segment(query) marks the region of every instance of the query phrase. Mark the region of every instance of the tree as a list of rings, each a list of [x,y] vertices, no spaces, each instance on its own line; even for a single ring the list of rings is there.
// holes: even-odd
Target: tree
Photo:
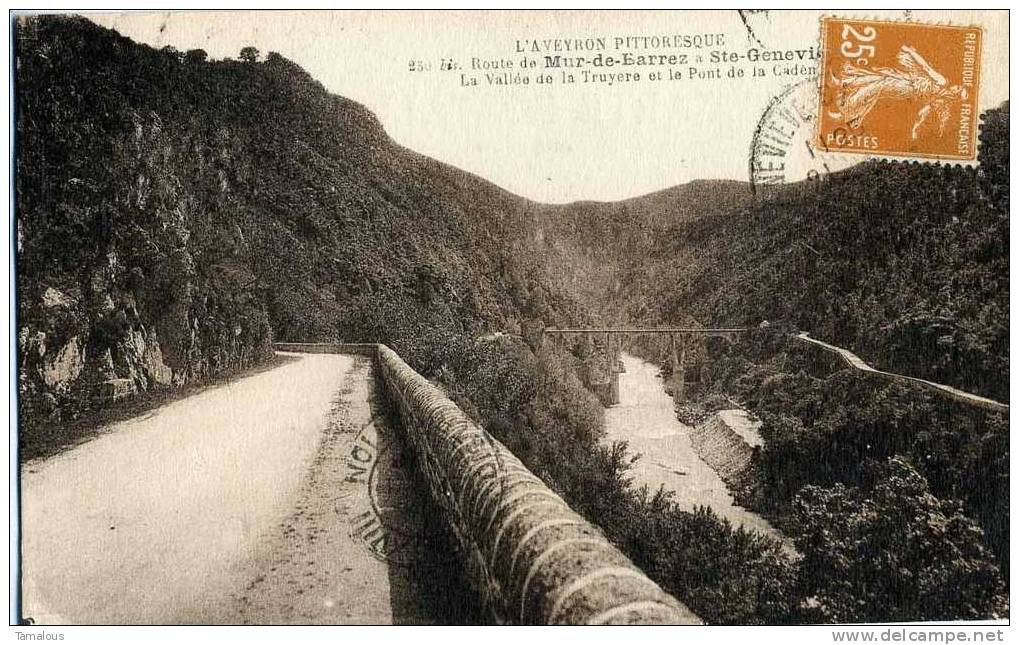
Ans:
[[[169,45],[167,45],[160,49],[163,54],[176,60],[180,62],[181,56],[180,51]]]
[[[259,53],[258,49],[252,46],[247,46],[242,48],[240,52],[240,59],[245,62],[252,63],[257,62]]]
[[[805,556],[801,569],[808,595],[812,595],[824,622],[854,622],[983,619],[1002,616],[1007,605],[1006,593],[992,555],[981,543],[981,528],[962,513],[961,504],[932,496],[927,481],[903,458],[894,456],[876,470],[873,487],[867,491],[838,484],[829,488],[806,486],[794,500],[794,527],[797,547]]]
[[[208,56],[206,51],[201,49],[193,49],[186,52],[184,59],[185,63],[192,64],[196,64],[206,62]]]

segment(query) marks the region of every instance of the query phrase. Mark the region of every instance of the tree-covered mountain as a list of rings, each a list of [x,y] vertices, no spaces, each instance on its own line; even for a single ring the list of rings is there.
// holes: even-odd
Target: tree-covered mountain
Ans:
[[[624,202],[614,205],[575,204],[561,209],[564,247],[587,249],[604,276],[612,276],[603,292],[615,318],[639,324],[666,324],[694,320],[706,326],[737,327],[777,321],[850,349],[880,368],[941,382],[1008,402],[1008,106],[984,114],[979,169],[934,164],[867,162],[819,180],[766,189],[753,198],[748,184],[698,181],[668,192],[672,195],[647,210]],[[636,202],[646,208],[646,197]]]
[[[151,381],[182,382],[264,357],[268,340],[384,340],[421,317],[455,323],[465,333],[518,329],[525,320],[553,324],[584,319],[651,324],[691,321],[731,327],[779,320],[856,351],[875,364],[1007,400],[1007,108],[985,115],[981,169],[869,162],[819,182],[790,185],[755,197],[743,182],[700,181],[617,203],[537,204],[394,144],[367,109],[328,92],[296,65],[272,52],[260,63],[249,53],[239,61],[207,61],[204,52],[155,51],[80,18],[22,18],[17,29],[17,213],[23,386],[51,396],[96,389],[106,379],[129,378],[137,390]],[[104,364],[98,376],[77,366]]]
[[[799,331],[850,349],[880,369],[937,381],[1004,402],[1009,400],[1009,108],[1007,104],[982,114],[980,167],[870,161],[815,181],[768,188],[753,196],[747,185],[718,185],[698,197],[691,213],[673,205],[674,217],[633,209],[620,218],[621,206],[577,204],[565,208],[558,246],[592,259],[580,268],[601,276],[602,315],[619,322],[646,327],[681,324],[754,328],[766,320],[771,326],[732,342],[699,343],[687,355],[687,394],[708,409],[741,405],[760,417],[766,445],[755,455],[753,471],[737,495],[741,503],[769,515],[811,556],[842,563],[842,569],[811,582],[826,609],[819,621],[873,620],[937,615],[939,603],[951,604],[985,585],[987,570],[970,566],[992,552],[1006,578],[1009,559],[1009,443],[1007,415],[965,405],[921,389],[866,377],[786,336]],[[910,472],[900,503],[954,509],[927,515],[929,525],[897,526],[919,539],[861,546],[856,533],[874,513],[896,513],[883,478],[896,468]],[[949,598],[899,596],[903,606],[893,611],[892,595],[875,594],[870,579],[891,558],[902,568],[888,579],[936,580],[972,590]],[[670,369],[668,345],[651,341],[631,348]],[[816,500],[855,500],[857,515],[841,516]],[[942,527],[950,523],[955,534],[977,533],[983,546],[954,544]],[[912,557],[917,548],[928,548],[929,559]],[[965,580],[954,576],[967,570],[982,572]]]
[[[535,212],[527,202],[487,182],[404,149],[392,142],[372,115],[360,105],[330,94],[296,65],[272,52],[260,63],[250,51],[239,61],[207,61],[204,52],[155,51],[77,17],[28,17],[17,24],[16,169],[21,402],[26,420],[38,421],[91,406],[95,400],[143,390],[154,384],[182,384],[266,359],[272,340],[360,340],[389,342],[433,326],[472,336],[489,329],[517,330],[525,320],[573,321],[583,317],[582,310],[546,271],[546,264],[531,242]]]

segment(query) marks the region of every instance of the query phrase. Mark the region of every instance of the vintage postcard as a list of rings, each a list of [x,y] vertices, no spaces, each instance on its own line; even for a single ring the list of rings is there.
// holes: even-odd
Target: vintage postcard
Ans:
[[[681,638],[707,641],[719,626],[786,625],[780,640],[818,638],[802,625],[829,625],[834,640],[945,640],[936,623],[956,621],[950,640],[1000,640],[1009,616],[1009,17],[1006,11],[698,10],[694,11],[161,11],[12,14],[13,239],[16,256],[13,535],[11,622],[20,640],[59,639],[75,625],[693,625]]]

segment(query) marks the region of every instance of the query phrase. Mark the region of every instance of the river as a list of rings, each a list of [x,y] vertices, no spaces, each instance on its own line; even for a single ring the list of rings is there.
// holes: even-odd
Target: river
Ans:
[[[675,494],[674,500],[684,509],[691,510],[699,506],[707,506],[733,524],[765,533],[786,542],[782,535],[763,517],[736,504],[726,485],[715,471],[698,456],[691,443],[690,428],[677,419],[673,398],[665,391],[658,367],[626,353],[621,356],[627,372],[620,375],[620,403],[606,410],[606,443],[626,440],[632,453],[639,453],[640,457],[629,471],[635,486],[647,485],[652,492],[663,486]]]

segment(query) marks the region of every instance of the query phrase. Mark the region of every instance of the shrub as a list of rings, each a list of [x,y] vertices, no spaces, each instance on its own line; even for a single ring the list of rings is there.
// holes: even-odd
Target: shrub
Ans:
[[[925,478],[902,457],[893,457],[877,469],[871,488],[851,488],[840,483],[828,488],[807,485],[794,499],[794,528],[798,548],[806,555],[802,568],[804,586],[816,603],[822,622],[872,622],[1001,618],[1007,610],[1007,595],[992,554],[981,543],[981,529],[962,513],[961,505],[932,496]]]

